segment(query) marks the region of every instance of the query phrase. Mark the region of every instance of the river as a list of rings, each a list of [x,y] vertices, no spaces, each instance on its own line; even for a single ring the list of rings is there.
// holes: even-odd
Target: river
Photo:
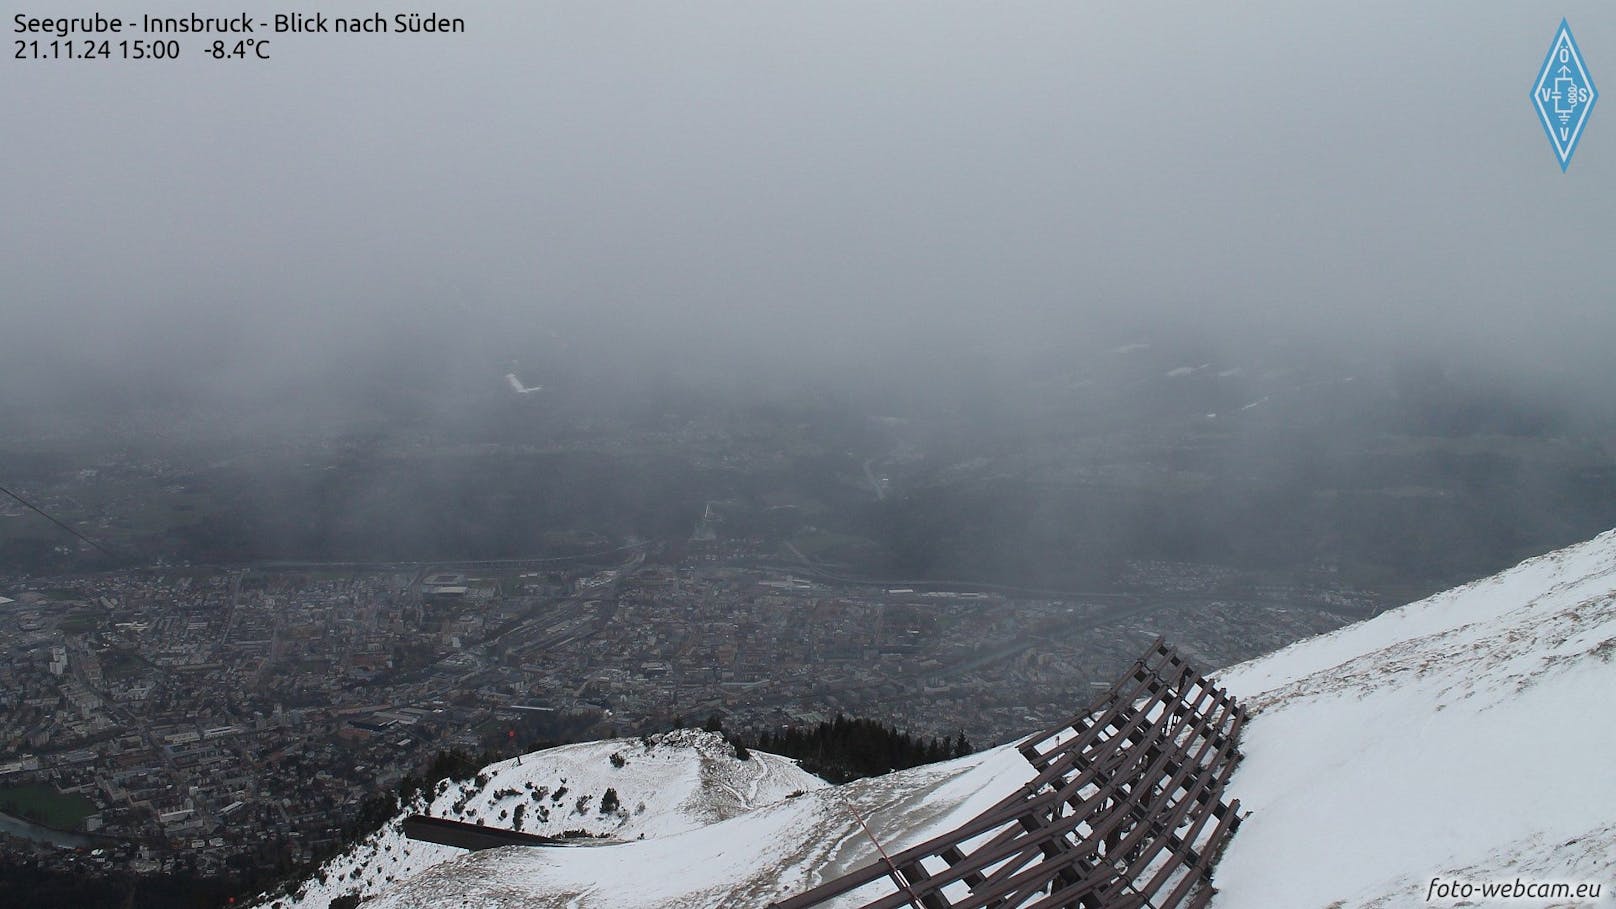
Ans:
[[[96,841],[87,836],[50,829],[16,817],[0,813],[0,833],[69,848],[90,847],[96,845]]]

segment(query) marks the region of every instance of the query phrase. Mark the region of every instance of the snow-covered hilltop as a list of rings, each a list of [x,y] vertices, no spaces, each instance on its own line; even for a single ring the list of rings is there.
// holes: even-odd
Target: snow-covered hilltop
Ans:
[[[1248,814],[1216,870],[1214,909],[1343,909],[1424,905],[1430,880],[1602,882],[1607,892],[1600,903],[1561,901],[1553,905],[1616,905],[1608,891],[1616,878],[1616,536],[1615,532],[1214,675],[1254,713],[1241,739],[1245,758],[1228,789]],[[649,749],[636,740],[568,746],[489,767],[487,782],[451,787],[432,800],[433,815],[514,827],[502,814],[525,802],[524,832],[605,834],[592,845],[566,848],[504,848],[475,853],[403,840],[396,823],[330,865],[300,896],[268,905],[324,908],[332,897],[358,891],[369,909],[447,904],[465,909],[592,907],[759,907],[874,861],[878,854],[851,811],[856,808],[889,852],[949,831],[1022,786],[1032,771],[1013,746],[837,787],[826,786],[785,759],[755,752],[744,762],[716,735],[685,730],[662,737]],[[598,807],[606,787],[614,787],[619,805],[604,814]]]
[[[944,831],[961,824],[1017,788],[1028,776],[1028,764],[1013,748],[1002,748],[956,760],[802,793],[720,823],[660,837],[592,848],[508,848],[487,850],[435,868],[386,893],[367,909],[399,909],[440,904],[475,909],[631,909],[635,907],[678,907],[682,909],[736,909],[762,906],[869,863],[878,856],[852,811],[855,807],[889,850],[915,844],[934,831]]]
[[[604,741],[558,747],[489,765],[475,779],[459,783],[440,781],[433,798],[417,802],[393,818],[378,832],[330,861],[292,895],[262,902],[272,909],[324,909],[334,897],[356,894],[367,898],[397,888],[434,866],[468,856],[466,850],[406,839],[402,831],[402,819],[414,813],[542,835],[574,837],[581,843],[611,843],[664,837],[712,824],[829,784],[801,770],[790,760],[754,751],[743,761],[721,735],[687,728],[642,739]],[[555,850],[571,855],[585,846]]]

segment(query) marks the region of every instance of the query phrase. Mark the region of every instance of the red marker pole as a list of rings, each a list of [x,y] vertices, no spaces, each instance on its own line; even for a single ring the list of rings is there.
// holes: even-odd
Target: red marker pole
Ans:
[[[867,825],[864,819],[850,800],[843,798],[842,802],[853,815],[865,834],[875,846],[882,859],[889,869],[890,877],[898,887],[908,895],[911,905],[917,909],[921,909],[921,901],[906,879],[902,876],[897,868]]]

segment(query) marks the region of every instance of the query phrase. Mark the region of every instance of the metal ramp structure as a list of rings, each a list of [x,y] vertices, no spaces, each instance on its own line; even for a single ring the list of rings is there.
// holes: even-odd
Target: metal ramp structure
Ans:
[[[1018,746],[1035,774],[1022,788],[959,828],[774,904],[770,909],[819,909],[831,906],[864,909],[1203,909],[1212,898],[1211,869],[1219,853],[1239,824],[1238,801],[1223,802],[1225,786],[1240,757],[1235,745],[1247,713],[1159,639],[1102,695],[1069,722],[1035,735]]]
[[[427,842],[475,851],[508,846],[554,846],[569,845],[568,840],[518,832],[512,830],[462,822],[416,814],[403,820],[402,829],[406,837],[412,840]]]

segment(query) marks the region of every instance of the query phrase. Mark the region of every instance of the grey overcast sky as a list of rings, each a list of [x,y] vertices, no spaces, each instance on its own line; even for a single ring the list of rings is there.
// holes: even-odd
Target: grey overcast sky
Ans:
[[[1170,322],[1228,332],[1282,330],[1363,343],[1421,343],[1547,363],[1599,362],[1616,332],[1616,99],[1597,105],[1569,173],[1562,174],[1527,97],[1558,23],[1568,17],[1597,84],[1616,92],[1616,8],[1607,2],[1048,2],[467,2],[445,11],[467,20],[465,36],[272,35],[273,61],[223,63],[191,57],[179,63],[5,61],[0,86],[7,177],[0,185],[5,350],[31,364],[164,360],[200,343],[264,368],[301,368],[416,322],[467,332],[519,333],[547,324],[589,324],[674,344],[699,333],[813,354],[853,340],[901,346],[933,339],[1078,333],[1117,319]],[[12,15],[278,12],[276,3],[9,4]],[[345,13],[406,9],[369,2],[340,4]]]

